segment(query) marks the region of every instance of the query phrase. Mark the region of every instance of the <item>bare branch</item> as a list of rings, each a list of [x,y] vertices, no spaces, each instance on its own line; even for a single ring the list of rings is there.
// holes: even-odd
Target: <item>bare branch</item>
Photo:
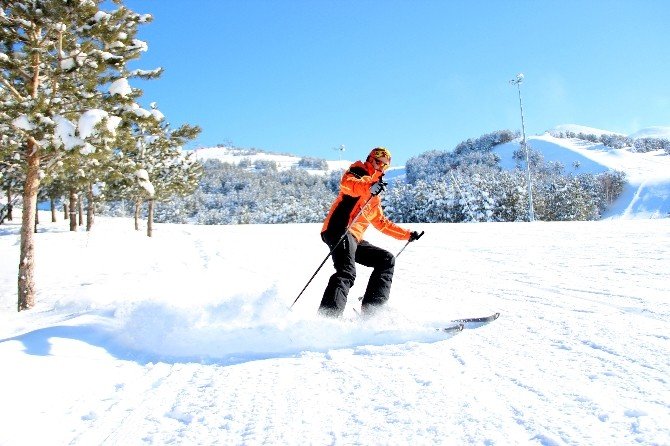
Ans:
[[[3,87],[9,91],[17,100],[22,101],[24,100],[23,96],[5,79],[3,78],[1,79],[0,80],[0,87]]]

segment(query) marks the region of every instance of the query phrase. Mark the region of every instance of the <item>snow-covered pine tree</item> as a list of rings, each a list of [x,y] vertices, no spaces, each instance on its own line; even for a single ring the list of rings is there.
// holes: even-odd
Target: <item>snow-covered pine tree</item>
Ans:
[[[4,105],[8,103],[10,99],[10,93],[0,85],[0,188],[1,192],[6,198],[4,205],[0,199],[0,225],[5,219],[12,220],[13,218],[12,209],[20,197],[19,191],[22,187],[23,181],[23,176],[21,172],[21,164],[16,155],[20,149],[20,143],[15,130],[11,123],[10,115],[6,111]],[[0,65],[3,61],[3,53],[0,53]]]
[[[137,14],[122,6],[122,0],[113,0],[111,5],[118,8],[109,12],[101,10],[103,0],[85,0],[70,2],[59,0],[0,0],[0,88],[3,92],[0,114],[5,122],[11,122],[18,145],[9,156],[20,160],[24,171],[23,214],[18,279],[18,311],[29,309],[35,305],[35,247],[33,233],[37,195],[42,176],[68,151],[78,151],[83,158],[96,150],[88,139],[96,134],[82,135],[83,131],[90,130],[84,115],[93,109],[108,114],[103,120],[110,131],[118,120],[111,114],[122,95],[105,94],[101,87],[110,83],[114,84],[127,78],[126,62],[138,57],[148,46],[136,38],[138,26],[150,20],[150,16]],[[134,75],[149,78],[160,74],[156,71],[138,73]]]
[[[202,167],[193,157],[186,155],[182,148],[185,144],[195,138],[200,133],[200,128],[188,125],[184,125],[175,130],[171,130],[168,124],[159,122],[149,129],[151,135],[143,139],[143,145],[138,162],[140,169],[147,172],[150,187],[141,180],[138,185],[147,193],[135,195],[140,197],[143,195],[148,197],[147,236],[152,236],[155,203],[170,199],[174,196],[186,196],[194,191],[202,174]]]
[[[612,204],[616,198],[620,196],[626,184],[626,174],[621,171],[610,171],[601,173],[597,177],[597,182],[599,183],[599,187],[594,190],[599,196],[601,201],[600,206],[600,212],[604,211],[606,207]]]
[[[518,169],[510,171],[501,170],[497,175],[496,199],[497,201],[494,213],[494,221],[498,221],[502,222],[509,221],[524,221],[527,217],[528,202],[527,195],[527,188],[521,187],[525,182],[525,173]]]
[[[143,201],[149,202],[147,234],[151,236],[155,203],[167,200],[175,196],[184,196],[190,194],[196,189],[202,173],[202,166],[192,157],[182,150],[183,146],[197,136],[200,131],[199,127],[185,124],[174,130],[164,120],[163,114],[152,105],[152,111],[134,108],[135,119],[124,127],[117,154],[120,158],[114,177],[109,177],[104,185],[105,195],[108,200],[130,200],[135,203],[135,228],[139,231],[139,220]]]
[[[4,220],[13,221],[13,209],[20,198],[20,191],[22,187],[23,179],[20,166],[16,161],[11,158],[7,157],[3,159],[0,157],[0,192],[6,197],[6,202],[4,206],[0,200],[0,225]],[[7,147],[12,143],[9,142],[10,138],[7,134],[3,134],[0,138],[0,148]],[[7,150],[8,153],[12,151]]]

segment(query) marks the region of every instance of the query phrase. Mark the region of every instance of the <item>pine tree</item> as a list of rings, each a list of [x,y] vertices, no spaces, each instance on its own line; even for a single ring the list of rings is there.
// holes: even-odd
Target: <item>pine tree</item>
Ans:
[[[150,20],[150,16],[136,14],[123,6],[120,0],[112,1],[118,8],[109,12],[101,10],[102,0],[73,2],[58,0],[30,0],[20,1],[0,0],[0,89],[2,96],[0,115],[5,126],[10,122],[18,145],[4,150],[2,156],[20,160],[24,176],[22,225],[18,280],[18,311],[29,309],[35,305],[35,247],[33,233],[37,195],[42,177],[68,155],[75,164],[98,150],[92,143],[113,135],[121,117],[112,114],[122,103],[129,107],[133,97],[125,90],[128,78],[134,75],[149,78],[157,76],[159,71],[129,73],[125,67],[127,62],[138,57],[147,48],[145,43],[135,38],[138,26]],[[100,119],[94,126],[90,125],[91,112]],[[111,83],[110,90],[104,91],[102,87]]]
[[[175,130],[171,130],[168,124],[159,124],[152,129],[153,136],[145,140],[146,145],[139,161],[142,171],[146,171],[147,177],[145,181],[149,181],[151,186],[142,181],[138,183],[149,198],[149,208],[147,220],[147,236],[152,237],[155,202],[165,201],[175,196],[186,196],[194,191],[202,174],[201,166],[191,157],[185,155],[182,149],[183,145],[197,136],[201,130],[197,127],[184,125]]]
[[[182,147],[200,133],[200,127],[185,124],[176,129],[171,129],[169,124],[164,121],[162,114],[152,105],[152,112],[146,111],[124,128],[119,139],[119,150],[115,155],[120,156],[113,176],[109,176],[104,183],[105,195],[108,200],[129,200],[135,203],[135,228],[139,231],[139,220],[142,203],[148,200],[149,206],[147,232],[151,237],[154,207],[155,203],[190,194],[196,189],[202,172],[202,167],[192,156],[187,156]]]

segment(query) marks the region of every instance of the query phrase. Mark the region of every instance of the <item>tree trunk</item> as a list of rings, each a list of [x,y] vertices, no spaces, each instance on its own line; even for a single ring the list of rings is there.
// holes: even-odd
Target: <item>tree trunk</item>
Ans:
[[[87,218],[86,231],[91,231],[94,221],[95,210],[94,205],[93,188],[92,184],[89,184],[87,194]]]
[[[148,209],[147,230],[147,235],[148,237],[152,237],[153,226],[153,222],[154,210],[155,200],[151,199],[150,201],[149,199]]]
[[[27,170],[23,194],[23,205],[20,246],[20,258],[18,270],[18,311],[26,310],[32,308],[35,304],[35,240],[34,233],[37,198],[39,183],[40,154],[34,140],[29,139],[27,146]]]
[[[134,215],[135,225],[135,230],[139,232],[139,217],[141,206],[141,201],[136,199],[135,204],[135,211]]]
[[[23,202],[20,244],[20,256],[18,270],[17,290],[18,300],[18,311],[26,310],[34,307],[36,298],[35,293],[35,239],[34,234],[37,200],[40,182],[40,169],[41,155],[39,146],[33,137],[27,137],[25,150],[27,167],[23,193]],[[40,51],[32,51],[31,62],[33,70],[31,78],[30,89],[32,101],[37,99],[40,80]]]
[[[63,206],[64,220],[68,220],[69,218],[68,206],[66,202],[65,204],[64,198],[66,197],[62,197],[63,199]]]
[[[56,210],[55,201],[54,197],[50,197],[50,201],[51,219],[52,223],[54,223],[57,221],[56,218]]]
[[[69,192],[69,221],[70,231],[77,232],[77,197],[74,190],[72,188]]]
[[[78,225],[81,226],[83,225],[83,201],[81,192],[77,194],[78,200]]]
[[[13,212],[12,214],[13,209],[12,202],[11,191],[11,187],[7,187],[7,213],[6,220],[8,221],[12,221],[13,219]]]

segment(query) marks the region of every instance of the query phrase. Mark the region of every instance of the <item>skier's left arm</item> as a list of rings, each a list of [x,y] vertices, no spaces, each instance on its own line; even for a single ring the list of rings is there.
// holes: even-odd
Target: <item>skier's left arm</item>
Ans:
[[[371,222],[376,229],[385,234],[395,238],[399,240],[409,240],[411,236],[412,232],[408,230],[401,227],[390,220],[383,214],[381,207],[379,207],[376,214],[374,218],[371,219]]]

